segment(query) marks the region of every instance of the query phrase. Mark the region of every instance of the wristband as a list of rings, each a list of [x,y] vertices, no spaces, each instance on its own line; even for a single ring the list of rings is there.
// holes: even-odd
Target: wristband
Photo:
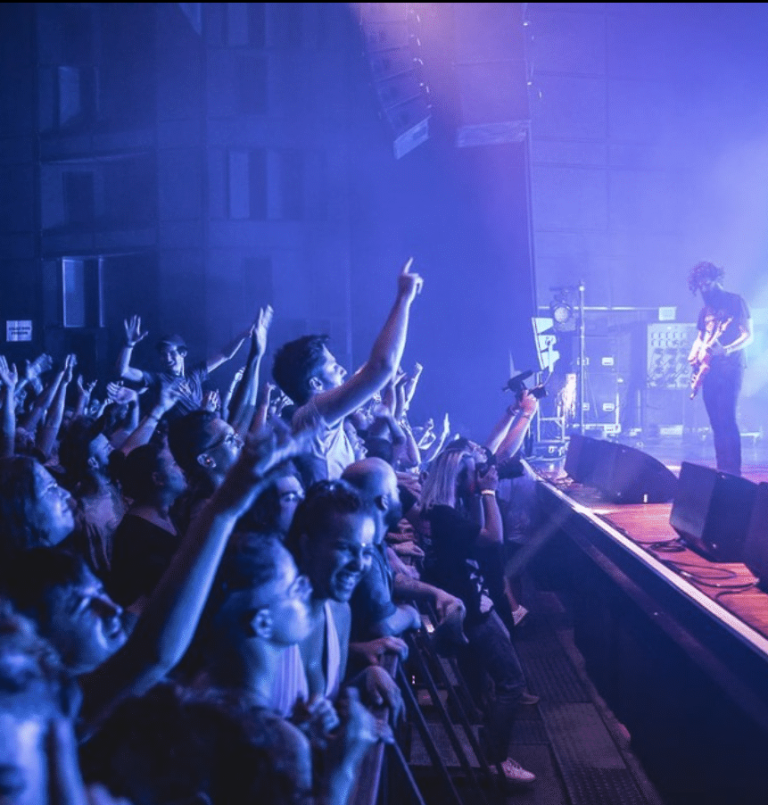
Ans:
[[[483,495],[496,496],[496,491],[491,489],[485,489],[480,491],[480,494]]]

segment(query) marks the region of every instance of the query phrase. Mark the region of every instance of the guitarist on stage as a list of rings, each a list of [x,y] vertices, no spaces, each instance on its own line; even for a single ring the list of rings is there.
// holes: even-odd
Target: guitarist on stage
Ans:
[[[737,401],[741,388],[745,363],[744,349],[752,340],[750,314],[745,300],[737,294],[724,291],[722,284],[725,271],[709,262],[701,262],[694,266],[689,275],[688,284],[692,293],[700,292],[704,305],[699,314],[697,324],[698,334],[688,357],[693,372],[691,397],[695,396],[700,387],[712,430],[716,456],[717,469],[737,476],[741,474],[741,440],[736,418]]]

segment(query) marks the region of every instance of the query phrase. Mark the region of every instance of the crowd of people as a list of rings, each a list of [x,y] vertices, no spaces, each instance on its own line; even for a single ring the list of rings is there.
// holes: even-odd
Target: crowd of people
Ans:
[[[363,365],[350,375],[337,363],[323,335],[303,335],[274,349],[270,378],[262,370],[273,312],[267,305],[237,338],[209,360],[188,367],[185,339],[174,333],[158,340],[159,372],[135,367],[134,348],[148,336],[138,315],[124,321],[124,343],[111,374],[97,383],[78,375],[76,354],[13,365],[0,355],[0,800],[18,805],[60,802],[145,805],[254,802],[343,804],[349,802],[363,757],[374,744],[393,741],[393,725],[403,710],[402,693],[381,662],[388,653],[407,661],[406,632],[420,629],[427,606],[443,630],[483,714],[482,745],[500,780],[531,784],[536,777],[508,755],[516,708],[535,702],[514,646],[514,632],[527,613],[514,582],[503,575],[504,560],[521,518],[508,493],[526,467],[519,457],[538,402],[525,388],[504,411],[484,443],[451,432],[449,417],[416,425],[408,417],[423,367],[403,371],[410,314],[424,282],[408,261],[399,274],[393,305]],[[226,392],[215,390],[209,374],[247,351]]]

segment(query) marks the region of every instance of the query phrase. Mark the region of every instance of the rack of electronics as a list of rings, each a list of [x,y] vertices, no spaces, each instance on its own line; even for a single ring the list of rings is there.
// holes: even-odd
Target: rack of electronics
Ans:
[[[706,425],[706,419],[689,399],[690,371],[687,357],[696,334],[694,324],[676,322],[676,308],[604,307],[584,305],[584,283],[576,286],[552,289],[555,293],[549,307],[539,307],[540,316],[532,320],[539,357],[538,383],[543,383],[548,393],[541,401],[535,432],[539,455],[561,455],[559,447],[574,433],[600,438],[637,437],[647,441],[666,436],[682,436]]]

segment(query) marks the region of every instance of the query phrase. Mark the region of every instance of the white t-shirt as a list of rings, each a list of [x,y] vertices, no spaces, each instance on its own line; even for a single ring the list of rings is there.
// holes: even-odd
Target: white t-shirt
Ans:
[[[294,432],[310,428],[315,429],[315,433],[311,441],[310,452],[323,466],[328,480],[338,480],[346,468],[356,460],[354,449],[345,430],[343,418],[333,425],[328,424],[317,408],[313,398],[308,403],[297,409],[292,420],[292,425]]]

